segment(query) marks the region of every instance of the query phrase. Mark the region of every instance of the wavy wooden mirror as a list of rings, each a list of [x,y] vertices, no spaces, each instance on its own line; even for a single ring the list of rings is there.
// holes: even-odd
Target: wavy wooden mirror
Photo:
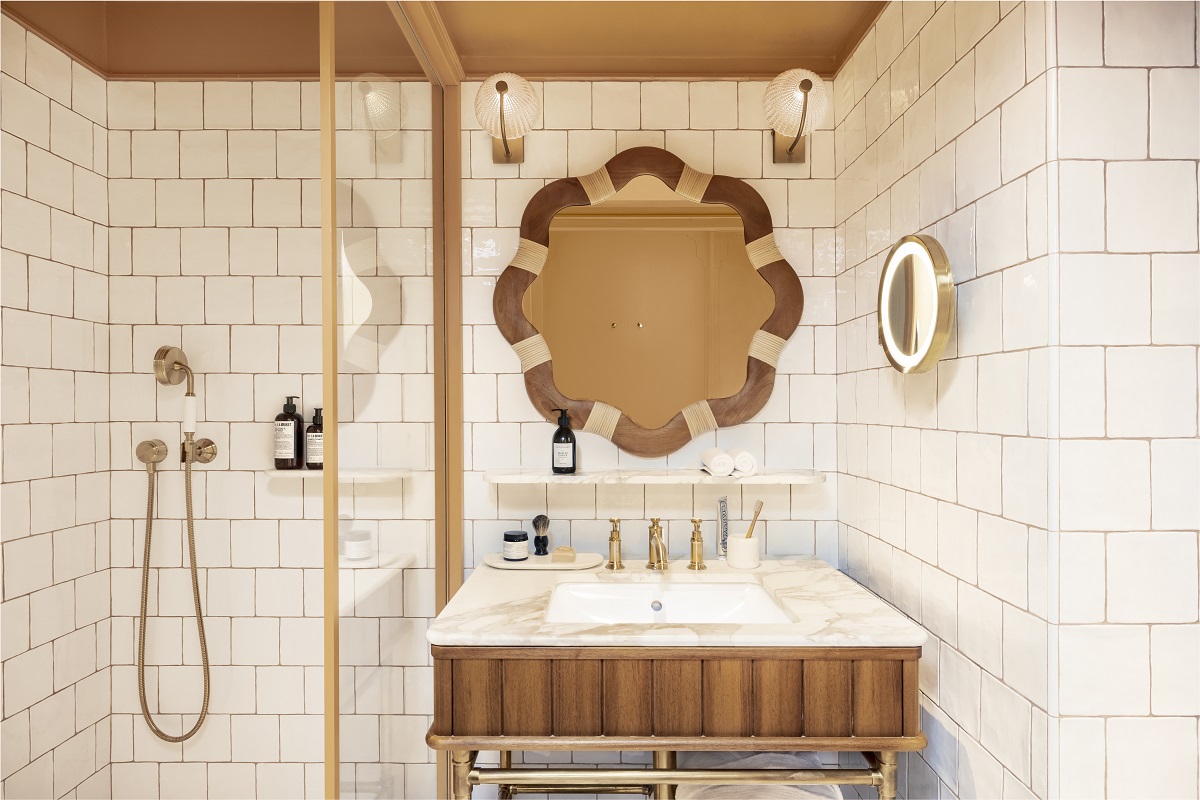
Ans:
[[[664,149],[641,147],[621,152],[593,174],[554,181],[535,194],[524,211],[517,254],[497,280],[493,307],[499,329],[519,355],[529,397],[548,422],[558,418],[552,409],[567,408],[574,428],[606,437],[626,452],[645,457],[666,456],[707,431],[744,422],[764,407],[774,386],[775,370],[782,348],[799,323],[804,299],[799,279],[776,247],[769,211],[760,194],[740,179],[698,172]]]

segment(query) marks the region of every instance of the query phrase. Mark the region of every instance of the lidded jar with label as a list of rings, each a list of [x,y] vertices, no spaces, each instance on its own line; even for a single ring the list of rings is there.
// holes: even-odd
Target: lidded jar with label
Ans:
[[[505,561],[522,561],[527,560],[529,555],[528,542],[528,533],[524,531],[506,531],[503,535],[503,549],[502,556]]]

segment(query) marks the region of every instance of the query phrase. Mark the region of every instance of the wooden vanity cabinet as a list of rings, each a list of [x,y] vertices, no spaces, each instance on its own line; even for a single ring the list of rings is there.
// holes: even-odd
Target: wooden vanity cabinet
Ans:
[[[645,749],[840,750],[853,751],[918,750],[926,744],[920,730],[918,704],[918,647],[876,648],[839,648],[517,647],[513,648],[433,646],[435,705],[428,743],[439,749],[554,749],[587,750]]]

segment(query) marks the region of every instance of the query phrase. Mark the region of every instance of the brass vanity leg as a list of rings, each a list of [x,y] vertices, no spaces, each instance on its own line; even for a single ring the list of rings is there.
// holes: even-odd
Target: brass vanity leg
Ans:
[[[512,752],[503,750],[499,752],[499,769],[511,769],[512,765]],[[500,784],[498,791],[498,796],[499,800],[511,800],[512,796],[511,787],[505,784]]]
[[[894,800],[897,796],[897,753],[893,751],[882,751],[877,754],[882,782],[878,789],[879,800]]]
[[[468,779],[468,775],[473,766],[477,753],[473,751],[459,750],[453,750],[452,755],[453,770],[452,781],[452,800],[471,800],[472,790]]]
[[[676,769],[676,753],[673,751],[653,751],[653,767],[656,769]],[[655,784],[654,795],[655,800],[673,800],[675,797],[675,786],[672,784]]]

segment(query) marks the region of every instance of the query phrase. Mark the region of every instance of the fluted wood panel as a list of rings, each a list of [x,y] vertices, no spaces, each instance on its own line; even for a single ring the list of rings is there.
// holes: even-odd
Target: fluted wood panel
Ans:
[[[487,651],[476,647],[457,655],[452,648],[435,648],[434,734],[443,736],[672,737],[740,738],[745,737],[795,738],[844,739],[850,747],[854,738],[919,737],[917,650],[879,649],[879,658],[870,658],[871,650],[857,649],[840,660],[829,647],[816,658],[802,658],[803,651],[785,651],[776,659],[760,648],[740,659],[731,652],[697,651],[681,658],[679,649],[652,648],[608,654],[604,649],[532,648],[495,658],[478,657]],[[632,651],[646,658],[630,658]]]
[[[753,734],[753,711],[758,704],[755,696],[753,672],[753,662],[746,660],[705,660],[703,664],[702,678],[703,718],[703,733],[707,736],[748,736]]]
[[[502,710],[502,729],[505,735],[551,735],[553,731],[552,718],[551,661],[544,660],[510,661],[503,661]]]

